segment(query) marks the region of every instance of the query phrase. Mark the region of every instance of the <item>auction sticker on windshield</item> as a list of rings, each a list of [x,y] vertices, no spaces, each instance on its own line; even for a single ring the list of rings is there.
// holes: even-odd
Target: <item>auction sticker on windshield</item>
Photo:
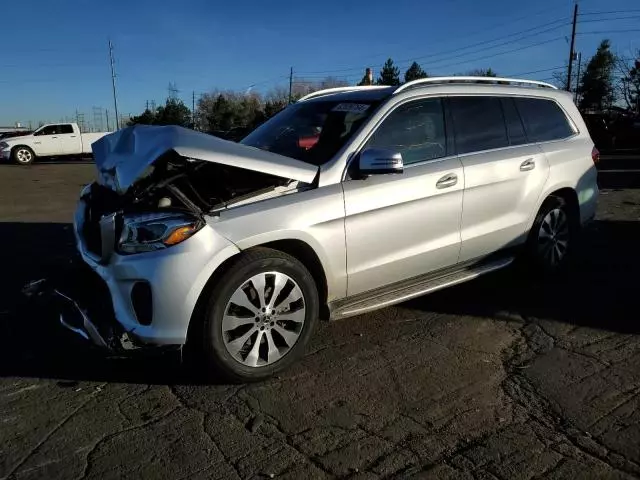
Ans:
[[[337,112],[342,112],[361,113],[366,111],[370,106],[369,104],[345,103],[340,103],[333,108],[332,111]]]

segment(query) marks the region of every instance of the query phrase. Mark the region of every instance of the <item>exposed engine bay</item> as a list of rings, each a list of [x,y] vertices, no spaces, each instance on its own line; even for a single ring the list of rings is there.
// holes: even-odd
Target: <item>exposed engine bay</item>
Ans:
[[[250,198],[267,194],[279,186],[283,190],[297,191],[300,182],[242,168],[181,157],[174,152],[168,152],[151,166],[144,177],[139,180],[124,194],[119,194],[96,183],[91,188],[91,206],[103,213],[116,210],[137,211],[186,209],[192,213],[201,214],[218,210]]]

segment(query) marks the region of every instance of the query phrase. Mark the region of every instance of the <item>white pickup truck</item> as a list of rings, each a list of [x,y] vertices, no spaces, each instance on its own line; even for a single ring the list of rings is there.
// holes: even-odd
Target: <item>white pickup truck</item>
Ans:
[[[91,155],[91,144],[111,132],[80,133],[80,129],[76,123],[44,124],[29,135],[7,138],[0,142],[0,158],[7,160],[11,159],[18,164],[25,165],[30,164],[39,157],[68,156]]]

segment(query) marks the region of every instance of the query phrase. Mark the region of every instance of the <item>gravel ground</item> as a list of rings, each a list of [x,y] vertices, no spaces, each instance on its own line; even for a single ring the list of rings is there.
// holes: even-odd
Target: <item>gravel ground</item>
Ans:
[[[0,343],[0,478],[30,479],[113,478],[213,479],[262,478],[431,478],[435,479],[640,478],[640,318],[637,312],[637,273],[640,269],[640,178],[602,173],[601,186],[619,186],[622,178],[625,189],[603,189],[597,220],[588,230],[569,274],[548,283],[533,283],[506,271],[371,314],[321,326],[303,360],[281,376],[260,384],[241,386],[197,383],[179,369],[175,356],[107,361],[92,354],[56,327],[53,319],[34,315],[20,300],[16,290],[48,265],[58,265],[73,248],[68,224],[80,187],[94,175],[90,164],[61,163],[19,167],[0,165]]]

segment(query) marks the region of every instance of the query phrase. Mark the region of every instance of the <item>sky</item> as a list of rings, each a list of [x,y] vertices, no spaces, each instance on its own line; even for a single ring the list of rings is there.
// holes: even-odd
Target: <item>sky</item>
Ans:
[[[553,71],[564,67],[568,58],[574,0],[540,0],[536,2],[515,2],[511,0],[326,0],[318,3],[295,0],[181,0],[100,0],[31,0],[27,2],[9,2],[0,9],[4,27],[0,63],[0,125],[52,122],[84,113],[86,121],[93,121],[93,108],[108,109],[112,120],[114,108],[109,59],[108,40],[113,41],[119,114],[137,114],[144,110],[147,101],[164,102],[171,82],[178,90],[178,95],[189,107],[193,96],[219,89],[267,91],[277,85],[287,85],[290,67],[295,77],[314,81],[330,75],[357,83],[368,66],[377,73],[388,56],[394,59],[403,72],[414,59],[431,75],[461,74],[475,68],[491,68],[501,75],[550,81]],[[640,5],[637,0],[580,0],[576,47],[586,62],[603,38],[610,38],[615,52],[629,57],[640,48]]]

